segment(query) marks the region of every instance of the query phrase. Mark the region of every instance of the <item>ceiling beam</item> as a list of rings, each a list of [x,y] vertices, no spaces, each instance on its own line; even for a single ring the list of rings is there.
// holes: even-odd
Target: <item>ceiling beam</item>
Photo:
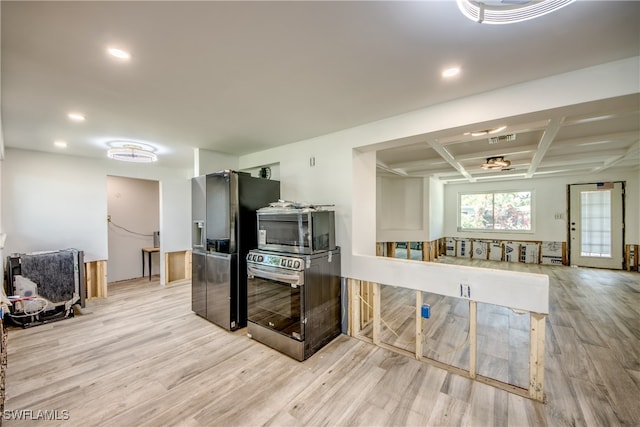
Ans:
[[[620,162],[632,156],[638,155],[640,152],[640,141],[636,141],[633,145],[629,147],[625,154],[620,156],[612,157],[604,161],[602,165],[591,170],[591,172],[600,172],[614,166]]]
[[[553,118],[544,132],[538,145],[538,147],[531,162],[529,169],[524,178],[531,178],[535,173],[541,161],[553,142],[563,123],[565,118]]]
[[[454,157],[446,148],[442,146],[436,141],[428,140],[427,143],[445,160],[452,166],[470,182],[476,182],[476,180]]]
[[[376,161],[376,166],[377,168],[385,171],[386,172],[397,175],[406,177],[408,176],[407,172],[399,168],[393,168],[389,166],[383,162],[379,160]]]

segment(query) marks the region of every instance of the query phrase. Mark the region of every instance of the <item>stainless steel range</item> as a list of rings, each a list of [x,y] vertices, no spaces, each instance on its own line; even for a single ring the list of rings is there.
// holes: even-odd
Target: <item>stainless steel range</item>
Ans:
[[[304,255],[256,250],[250,251],[247,256],[248,298],[248,336],[282,352],[299,361],[306,359],[341,333],[340,303],[340,256],[339,248],[316,254]]]

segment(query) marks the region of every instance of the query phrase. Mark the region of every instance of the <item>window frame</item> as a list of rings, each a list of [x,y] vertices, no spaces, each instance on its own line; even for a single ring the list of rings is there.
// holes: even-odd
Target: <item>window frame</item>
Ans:
[[[519,189],[515,190],[497,190],[475,191],[459,191],[457,197],[457,211],[456,215],[457,221],[457,232],[480,232],[498,234],[514,233],[515,234],[531,234],[535,233],[535,190],[531,189]],[[493,195],[495,200],[495,194],[516,193],[521,193],[526,192],[530,193],[530,228],[526,230],[519,229],[497,229],[493,228],[489,229],[483,228],[468,228],[462,227],[462,197],[466,195]]]

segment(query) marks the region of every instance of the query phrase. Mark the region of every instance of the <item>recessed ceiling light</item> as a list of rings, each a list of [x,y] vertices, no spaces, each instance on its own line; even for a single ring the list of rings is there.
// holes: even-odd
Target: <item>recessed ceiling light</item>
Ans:
[[[111,47],[107,49],[107,52],[112,56],[119,59],[124,60],[129,60],[131,57],[130,53],[121,49]]]
[[[53,143],[55,147],[60,148],[66,148],[67,146],[67,142],[62,140],[57,140]]]
[[[82,122],[85,121],[85,117],[83,114],[75,112],[72,112],[67,115],[70,120],[78,122]]]
[[[460,72],[460,68],[458,67],[450,67],[452,68],[445,69],[442,73],[442,77],[447,78],[449,78],[458,75]]]

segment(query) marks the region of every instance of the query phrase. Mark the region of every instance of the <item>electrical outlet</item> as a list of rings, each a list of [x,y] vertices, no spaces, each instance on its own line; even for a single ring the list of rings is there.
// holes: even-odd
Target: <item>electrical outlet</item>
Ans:
[[[470,299],[471,297],[470,285],[461,283],[460,286],[460,297]]]
[[[111,222],[111,215],[107,215],[107,221],[110,222]]]

